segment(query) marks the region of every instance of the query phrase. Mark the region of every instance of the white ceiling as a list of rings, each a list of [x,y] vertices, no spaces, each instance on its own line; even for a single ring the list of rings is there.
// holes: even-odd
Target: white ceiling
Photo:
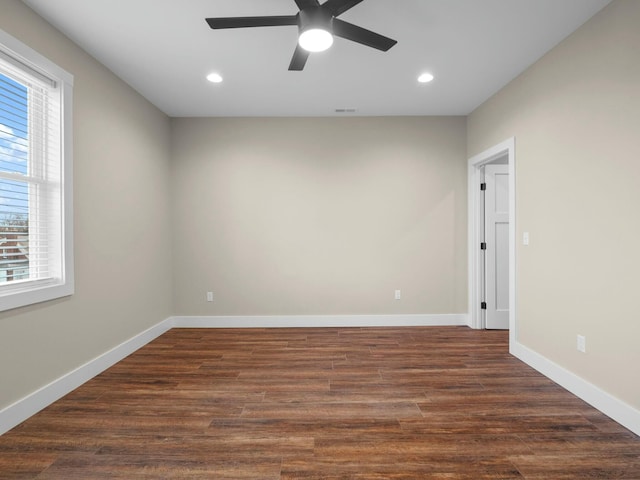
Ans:
[[[336,109],[357,109],[349,115],[467,115],[606,5],[611,0],[365,0],[340,18],[397,40],[398,44],[385,53],[339,38],[328,52],[312,54],[303,72],[289,72],[288,66],[297,41],[297,27],[270,27],[211,31],[204,19],[208,17],[276,15],[292,15],[298,12],[293,0],[22,0],[167,114],[171,116],[336,116]],[[204,76],[213,71],[221,73],[226,81],[217,85],[207,82]],[[417,84],[417,76],[424,71],[432,72],[436,78],[431,84]]]

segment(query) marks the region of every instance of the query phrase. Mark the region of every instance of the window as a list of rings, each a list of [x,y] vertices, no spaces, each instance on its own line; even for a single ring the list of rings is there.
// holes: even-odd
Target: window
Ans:
[[[74,289],[73,280],[71,150],[71,114],[72,76],[6,33],[0,30],[0,311],[71,295]]]

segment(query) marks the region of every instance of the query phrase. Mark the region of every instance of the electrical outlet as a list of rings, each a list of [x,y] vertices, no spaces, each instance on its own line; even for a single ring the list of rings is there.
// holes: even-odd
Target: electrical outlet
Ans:
[[[213,302],[214,298],[213,296],[213,292],[207,292],[206,296],[207,302]]]
[[[577,350],[581,352],[586,353],[586,337],[582,335],[577,335]]]
[[[400,300],[401,298],[401,290],[395,290],[395,297],[394,295],[395,300]]]

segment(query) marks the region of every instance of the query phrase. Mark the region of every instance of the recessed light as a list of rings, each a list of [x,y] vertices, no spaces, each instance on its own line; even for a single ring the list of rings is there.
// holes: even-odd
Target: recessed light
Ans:
[[[211,73],[206,77],[209,82],[216,83],[221,83],[223,80],[222,76],[220,74],[216,73]]]
[[[434,80],[434,76],[432,74],[428,73],[422,73],[418,78],[418,82],[423,83],[428,83]]]

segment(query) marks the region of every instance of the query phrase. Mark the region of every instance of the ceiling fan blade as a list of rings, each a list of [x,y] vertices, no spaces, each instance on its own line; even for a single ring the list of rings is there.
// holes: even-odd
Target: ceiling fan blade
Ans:
[[[333,16],[338,16],[362,2],[364,0],[328,0],[321,6],[325,9],[329,10]]]
[[[293,55],[291,62],[289,66],[289,71],[302,71],[305,65],[310,54],[310,52],[297,45],[296,49]]]
[[[371,31],[336,18],[333,18],[333,34],[339,37],[343,38],[383,51],[387,51],[397,43],[397,41]]]
[[[212,29],[228,29],[233,28],[256,27],[275,26],[294,25],[298,24],[298,15],[290,15],[288,16],[270,16],[246,17],[207,18],[206,21]]]
[[[306,8],[319,6],[319,1],[317,0],[294,0],[299,9],[302,10]]]

